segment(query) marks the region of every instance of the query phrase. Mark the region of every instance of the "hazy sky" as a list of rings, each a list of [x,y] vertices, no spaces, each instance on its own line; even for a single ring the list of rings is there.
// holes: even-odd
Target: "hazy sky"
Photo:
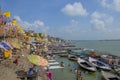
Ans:
[[[120,39],[120,0],[0,0],[0,5],[3,11],[11,11],[11,19],[17,19],[18,23],[24,28],[22,29],[29,29],[33,30],[37,32],[47,33],[51,35],[59,37],[65,39],[72,39],[83,40],[110,39]]]

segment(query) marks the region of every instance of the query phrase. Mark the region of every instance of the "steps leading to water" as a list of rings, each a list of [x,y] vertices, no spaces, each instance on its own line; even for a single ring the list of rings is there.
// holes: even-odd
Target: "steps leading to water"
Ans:
[[[62,67],[58,64],[60,63],[55,60],[48,60],[48,65],[49,63],[48,69],[51,69],[49,70],[54,69],[60,69],[65,67]],[[47,70],[47,67],[44,67],[45,70]]]

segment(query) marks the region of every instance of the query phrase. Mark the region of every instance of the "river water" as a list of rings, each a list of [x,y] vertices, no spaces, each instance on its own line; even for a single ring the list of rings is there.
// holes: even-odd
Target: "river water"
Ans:
[[[72,41],[71,45],[72,44],[73,44],[77,47],[83,48],[94,49],[102,53],[110,53],[115,55],[120,56],[120,41],[97,41],[99,40],[94,41],[90,40],[92,41]]]
[[[83,80],[102,80],[101,74],[100,71],[92,72],[87,71],[81,68],[77,63],[78,62],[72,61],[64,57],[59,57],[57,54],[56,56],[56,60],[59,62],[63,61],[65,65],[64,69],[58,69],[52,70],[53,74],[53,80],[76,80],[76,76],[75,69],[80,69],[81,73],[82,71]]]
[[[77,63],[78,62],[68,60],[68,59],[64,57],[59,57],[57,54],[56,56],[56,60],[59,62],[63,61],[65,65],[64,69],[60,69],[52,70],[53,74],[53,80],[76,80],[76,75],[75,70],[76,68],[80,69],[80,70],[82,73],[83,79],[86,80],[101,80],[103,79],[100,71],[92,72],[87,71],[81,68]],[[83,48],[94,49],[102,53],[109,53],[120,56],[120,41],[73,41],[72,44],[73,44],[77,47]]]

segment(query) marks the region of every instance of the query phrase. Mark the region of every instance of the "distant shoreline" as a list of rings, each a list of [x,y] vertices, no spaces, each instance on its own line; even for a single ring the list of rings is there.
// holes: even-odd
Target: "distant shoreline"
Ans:
[[[118,39],[114,39],[112,40],[98,40],[101,41],[120,41],[120,39],[116,40]]]
[[[109,40],[105,39],[107,40],[70,40],[73,41],[120,41],[120,39],[107,39]]]

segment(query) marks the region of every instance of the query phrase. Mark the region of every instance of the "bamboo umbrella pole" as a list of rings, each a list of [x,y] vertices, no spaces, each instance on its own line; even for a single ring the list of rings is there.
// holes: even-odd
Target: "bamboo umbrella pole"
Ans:
[[[10,25],[10,44],[12,41],[12,30]]]
[[[5,26],[3,29],[4,39],[2,40],[5,40]]]
[[[14,31],[16,32],[16,39],[18,39],[18,42],[19,44],[19,40],[18,31]]]

